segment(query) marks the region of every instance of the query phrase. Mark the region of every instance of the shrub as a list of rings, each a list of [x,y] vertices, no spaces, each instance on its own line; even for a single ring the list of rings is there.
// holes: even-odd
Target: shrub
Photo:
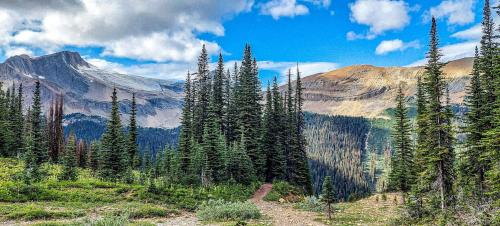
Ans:
[[[106,216],[102,218],[98,219],[87,219],[85,220],[83,225],[88,226],[119,226],[128,225],[129,223],[129,216],[126,214],[124,214],[120,216]]]
[[[70,218],[80,217],[86,214],[82,211],[77,211],[47,210],[39,206],[31,205],[20,207],[15,208],[9,213],[4,218],[17,220],[20,219],[26,220],[47,219]]]
[[[281,198],[285,198],[290,195],[299,195],[303,193],[298,188],[291,185],[287,182],[283,181],[274,181],[272,189],[264,198],[265,201],[277,201]]]
[[[210,200],[200,206],[198,212],[197,210],[197,215],[200,220],[207,221],[219,221],[234,220],[238,221],[252,219],[257,219],[261,217],[259,209],[252,203],[248,201],[244,202],[229,202],[221,200]]]
[[[323,203],[320,202],[320,199],[314,196],[305,196],[303,200],[295,205],[297,208],[302,209],[308,211],[318,212],[322,212],[324,211],[324,207]]]

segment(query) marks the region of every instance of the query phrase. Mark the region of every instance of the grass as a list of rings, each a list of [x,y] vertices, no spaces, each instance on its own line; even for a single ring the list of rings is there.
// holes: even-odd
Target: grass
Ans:
[[[231,220],[236,221],[240,221],[252,219],[257,219],[261,217],[260,212],[256,205],[248,201],[244,202],[228,202],[221,200],[211,200],[201,205],[197,212],[197,216],[200,220],[205,221],[226,221]]]
[[[24,162],[9,158],[0,158],[0,222],[13,221],[25,221],[36,222],[42,225],[109,225],[101,222],[117,222],[118,217],[128,216],[126,225],[149,225],[147,219],[154,219],[171,217],[179,214],[182,210],[193,211],[204,202],[213,199],[231,202],[246,201],[260,185],[218,185],[207,188],[199,187],[190,187],[177,185],[167,186],[158,186],[154,193],[148,191],[146,186],[139,184],[114,183],[102,181],[95,177],[90,170],[79,169],[79,178],[75,181],[58,181],[58,176],[61,172],[61,167],[57,165],[44,164],[42,169],[45,173],[44,181],[28,185],[21,180]],[[81,219],[92,216],[88,224],[82,224]]]
[[[331,225],[389,225],[397,219],[402,204],[394,203],[393,200],[394,196],[397,196],[399,201],[401,197],[396,193],[387,193],[387,201],[382,201],[380,197],[379,197],[377,202],[377,196],[381,196],[381,194],[376,194],[366,198],[353,202],[347,202],[334,204],[333,206],[335,210],[332,215],[332,219],[330,222],[325,216],[318,220]]]

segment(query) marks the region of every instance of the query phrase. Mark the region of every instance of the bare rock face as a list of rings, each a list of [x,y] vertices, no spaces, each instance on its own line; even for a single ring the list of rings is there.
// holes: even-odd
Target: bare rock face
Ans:
[[[373,118],[386,118],[385,110],[394,107],[396,92],[398,85],[402,83],[406,95],[412,100],[416,92],[417,78],[424,76],[425,71],[425,67],[379,67],[368,65],[355,65],[328,72],[313,75],[303,78],[304,96],[305,101],[304,108],[307,111],[324,114],[335,115],[358,116]],[[449,62],[443,69],[445,79],[447,81],[452,104],[462,104],[465,91],[469,81],[473,60],[471,57]]]
[[[30,106],[32,92],[36,78],[41,81],[43,107],[47,109],[53,99],[59,94],[63,94],[65,103],[64,114],[79,113],[108,117],[111,107],[110,98],[113,87],[117,87],[122,116],[126,121],[129,112],[132,93],[136,94],[138,105],[138,119],[141,127],[154,127],[169,128],[179,126],[182,98],[182,82],[147,78],[121,74],[100,69],[88,63],[76,52],[63,51],[58,53],[33,58],[26,55],[14,56],[0,64],[0,80],[5,88],[22,83],[25,89],[25,107]]]

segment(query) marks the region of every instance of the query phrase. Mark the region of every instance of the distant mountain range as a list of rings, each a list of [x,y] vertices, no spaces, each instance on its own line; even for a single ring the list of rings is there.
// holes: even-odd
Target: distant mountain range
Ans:
[[[387,118],[387,109],[394,107],[396,91],[399,84],[403,84],[405,93],[411,100],[416,91],[417,78],[424,75],[425,68],[421,66],[419,67],[378,67],[370,65],[355,65],[324,73],[321,73],[309,76],[303,78],[304,96],[305,101],[304,105],[304,109],[311,112],[330,115],[358,116],[370,118]],[[449,91],[452,104],[462,104],[467,84],[468,84],[473,62],[473,58],[465,58],[449,62],[443,69],[445,79],[449,85]]]
[[[182,89],[183,83],[179,81],[154,79],[117,73],[100,69],[88,63],[76,52],[65,51],[38,57],[31,57],[24,55],[10,57],[5,62],[0,64],[0,79],[4,84],[4,88],[22,82],[25,89],[27,107],[31,104],[31,95],[34,85],[35,79],[40,79],[42,90],[42,100],[44,108],[47,109],[53,99],[59,94],[63,94],[65,103],[64,114],[81,113],[87,115],[107,117],[111,109],[110,98],[113,87],[117,87],[120,104],[120,109],[126,121],[128,117],[132,93],[136,93],[138,105],[138,122],[143,127],[151,127],[170,128],[178,126],[182,101]]]
[[[155,79],[122,74],[97,68],[84,60],[77,52],[64,51],[48,55],[37,57],[31,57],[24,55],[10,57],[5,62],[0,64],[0,79],[4,84],[4,88],[22,82],[26,90],[26,106],[31,104],[31,95],[35,79],[39,77],[42,87],[42,99],[45,110],[49,106],[51,101],[60,93],[64,95],[65,105],[65,114],[79,113],[89,116],[96,116],[107,117],[111,108],[110,97],[113,87],[117,88],[120,101],[120,107],[124,120],[127,120],[132,92],[137,94],[138,106],[138,116],[139,124],[143,127],[171,128],[179,126],[183,92],[183,81]],[[303,78],[304,96],[305,100],[304,109],[310,112],[331,115],[359,116],[369,118],[388,118],[386,110],[393,107],[395,94],[398,85],[403,84],[407,95],[415,95],[417,77],[423,76],[425,67],[379,67],[368,65],[355,65],[328,72],[311,75]],[[445,76],[449,84],[449,88],[452,104],[462,104],[472,65],[473,58],[466,58],[449,62],[444,68]]]

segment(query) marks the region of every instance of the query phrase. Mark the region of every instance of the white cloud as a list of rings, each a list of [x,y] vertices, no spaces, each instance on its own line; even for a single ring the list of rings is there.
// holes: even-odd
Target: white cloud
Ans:
[[[405,1],[382,0],[358,0],[348,6],[351,11],[350,20],[356,23],[369,26],[369,30],[366,35],[362,35],[351,32],[347,33],[347,38],[351,40],[361,38],[372,39],[386,31],[402,29],[409,24],[410,20],[409,11],[412,10]]]
[[[297,3],[297,1],[295,0],[272,0],[270,1],[265,3],[260,6],[260,13],[264,15],[270,15],[274,18],[273,19],[277,20],[281,17],[293,17],[301,15],[305,15],[309,13],[309,10],[305,5]]]
[[[182,62],[196,59],[194,52],[199,51],[201,43],[205,43],[218,53],[220,47],[215,43],[210,43],[195,36],[200,33],[209,33],[219,36],[224,35],[223,20],[242,12],[250,11],[254,0],[209,0],[201,1],[195,0],[173,1],[145,0],[141,1],[129,0],[111,0],[107,1],[95,0],[68,1],[50,0],[49,2],[35,1],[1,1],[0,6],[0,33],[0,44],[8,43],[43,49],[47,52],[57,50],[64,46],[69,45],[84,47],[102,47],[107,55],[157,61],[167,61]],[[145,48],[149,51],[138,51],[139,48]],[[125,50],[125,45],[130,50]]]
[[[339,64],[332,62],[298,62],[299,69],[303,77],[318,73],[331,71],[338,68]],[[291,68],[293,74],[295,73],[297,62],[283,62],[263,61],[259,61],[258,64],[259,69],[263,70],[267,70],[274,71],[278,73],[282,76],[286,75]]]
[[[325,8],[329,8],[331,4],[331,0],[305,0],[303,1],[311,3],[317,6],[319,6]]]
[[[25,55],[34,56],[34,53],[30,50],[26,48],[22,47],[10,47],[10,46],[5,48],[5,56],[8,57],[19,55]]]
[[[451,35],[451,37],[467,40],[477,40],[481,38],[482,34],[482,29],[481,24],[476,24],[476,25],[470,28],[465,30],[459,31]]]
[[[478,41],[467,41],[469,42],[465,42],[454,44],[446,45],[441,48],[442,57],[441,60],[442,62],[446,62],[450,61],[467,57],[473,57],[476,46],[480,46]],[[419,66],[424,65],[427,63],[427,59],[421,59],[407,66]]]
[[[429,21],[432,16],[436,17],[438,19],[447,19],[447,24],[452,25],[465,25],[470,23],[474,21],[474,8],[475,0],[446,0],[441,2],[438,6],[433,7],[428,11],[424,12],[424,20]]]
[[[420,44],[417,40],[410,42],[406,43],[399,39],[396,39],[392,40],[385,40],[380,43],[376,48],[375,54],[380,55],[384,55],[391,52],[398,51],[403,51],[409,48],[420,48]]]

